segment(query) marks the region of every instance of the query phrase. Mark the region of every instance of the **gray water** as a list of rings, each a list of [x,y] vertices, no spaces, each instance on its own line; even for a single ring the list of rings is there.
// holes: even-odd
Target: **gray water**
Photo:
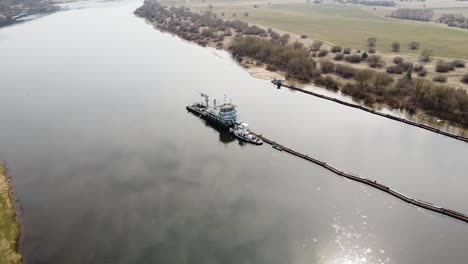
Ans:
[[[382,263],[468,263],[468,224],[411,206],[376,190],[345,180],[321,168],[266,146],[245,145],[207,125],[200,119],[186,112],[185,106],[198,99],[197,90],[222,100],[225,93],[238,105],[241,118],[249,123],[254,131],[350,172],[382,182],[411,196],[468,213],[467,171],[468,144],[300,93],[275,89],[266,81],[253,78],[224,52],[197,46],[156,30],[132,14],[140,1],[78,3],[69,10],[0,30],[0,158],[7,162],[21,210],[22,235],[19,247],[27,263]]]

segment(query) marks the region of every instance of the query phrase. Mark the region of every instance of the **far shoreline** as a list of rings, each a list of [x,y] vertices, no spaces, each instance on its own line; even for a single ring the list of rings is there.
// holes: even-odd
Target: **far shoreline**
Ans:
[[[238,49],[231,44],[239,37],[249,39],[249,33],[237,33],[240,21],[226,21],[218,19],[207,21],[194,31],[190,25],[190,20],[205,16],[192,12],[186,8],[164,7],[166,11],[158,7],[157,1],[145,1],[143,6],[139,7],[134,13],[158,30],[178,37],[186,41],[205,47],[209,47],[228,52],[253,77],[265,80],[274,79],[282,79],[295,86],[299,85],[306,88],[315,87],[334,93],[356,102],[360,105],[371,108],[375,110],[394,113],[411,121],[422,122],[444,131],[464,136],[468,134],[468,129],[461,122],[468,122],[463,118],[464,113],[436,111],[430,108],[426,109],[418,107],[406,100],[418,100],[414,98],[390,98],[391,102],[386,102],[387,99],[368,93],[365,97],[355,96],[352,90],[342,91],[343,86],[347,86],[354,80],[341,76],[331,75],[326,71],[322,77],[306,77],[307,81],[290,75],[289,69],[281,69],[259,59],[237,53]],[[260,31],[267,32],[254,24],[250,30],[254,30],[254,35]],[[298,36],[292,36],[289,40],[291,46],[297,42]],[[155,16],[151,8],[159,9],[163,13]],[[166,16],[172,12],[175,17],[168,20]],[[357,67],[356,72],[367,70]],[[328,86],[330,78],[334,86]],[[423,79],[427,85],[435,85]],[[269,39],[261,35],[259,39]],[[435,87],[428,87],[428,89],[440,89]],[[219,23],[226,25],[220,27]],[[267,29],[270,34],[271,29]],[[403,99],[400,103],[396,103]]]

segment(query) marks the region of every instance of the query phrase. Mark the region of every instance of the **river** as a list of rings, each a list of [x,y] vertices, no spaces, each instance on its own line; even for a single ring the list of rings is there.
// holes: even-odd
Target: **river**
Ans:
[[[240,116],[256,132],[348,171],[379,181],[413,197],[468,213],[468,144],[400,123],[303,94],[275,88],[267,81],[253,78],[225,52],[197,46],[156,30],[132,13],[142,2],[132,0],[115,2],[93,2],[72,4],[70,9],[28,22],[0,29],[0,158],[7,162],[21,210],[19,217],[22,227],[20,249],[26,263],[369,263],[465,263],[468,259],[468,224],[425,210],[416,208],[379,191],[341,178],[324,169],[266,146],[243,145],[230,136],[219,132],[185,110],[185,106],[198,99],[198,90],[220,100],[226,95],[238,106]]]

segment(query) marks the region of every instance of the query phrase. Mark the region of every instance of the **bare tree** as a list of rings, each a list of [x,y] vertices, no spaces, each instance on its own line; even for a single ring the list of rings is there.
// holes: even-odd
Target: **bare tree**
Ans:
[[[385,64],[385,63],[380,56],[376,55],[370,55],[367,60],[369,67],[376,68],[380,68],[384,66]]]
[[[400,50],[400,43],[398,42],[393,42],[392,45],[392,50],[395,52],[399,52]]]
[[[427,62],[429,62],[431,58],[433,55],[433,51],[429,49],[426,49],[421,52],[421,60]]]
[[[284,34],[280,37],[280,43],[283,45],[287,44],[289,40],[290,36],[290,35],[286,33]]]
[[[375,47],[377,43],[377,39],[374,37],[369,37],[367,41],[368,45],[368,47]]]

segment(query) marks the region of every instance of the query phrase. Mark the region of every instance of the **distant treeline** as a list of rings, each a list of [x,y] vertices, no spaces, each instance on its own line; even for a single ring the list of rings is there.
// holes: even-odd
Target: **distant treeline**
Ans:
[[[370,0],[346,0],[347,3],[364,5],[373,6],[390,6],[392,7],[396,5],[397,4],[393,1],[379,0],[374,1]]]
[[[433,19],[434,15],[434,11],[429,9],[397,9],[392,12],[390,16],[394,18],[404,19],[422,21],[430,21]]]
[[[450,27],[456,27],[466,29],[468,29],[468,18],[461,14],[444,14],[435,22],[443,23],[447,24]]]
[[[143,17],[152,22],[160,29],[176,34],[184,39],[195,42],[203,46],[207,45],[210,42],[215,42],[220,46],[225,37],[231,36],[232,32],[241,33],[247,35],[252,35],[267,36],[266,30],[254,25],[250,26],[248,23],[240,21],[226,21],[219,18],[216,15],[209,11],[202,14],[192,12],[188,9],[184,7],[173,7],[167,8],[161,5],[156,0],[145,0],[144,4],[135,11],[136,15]]]

